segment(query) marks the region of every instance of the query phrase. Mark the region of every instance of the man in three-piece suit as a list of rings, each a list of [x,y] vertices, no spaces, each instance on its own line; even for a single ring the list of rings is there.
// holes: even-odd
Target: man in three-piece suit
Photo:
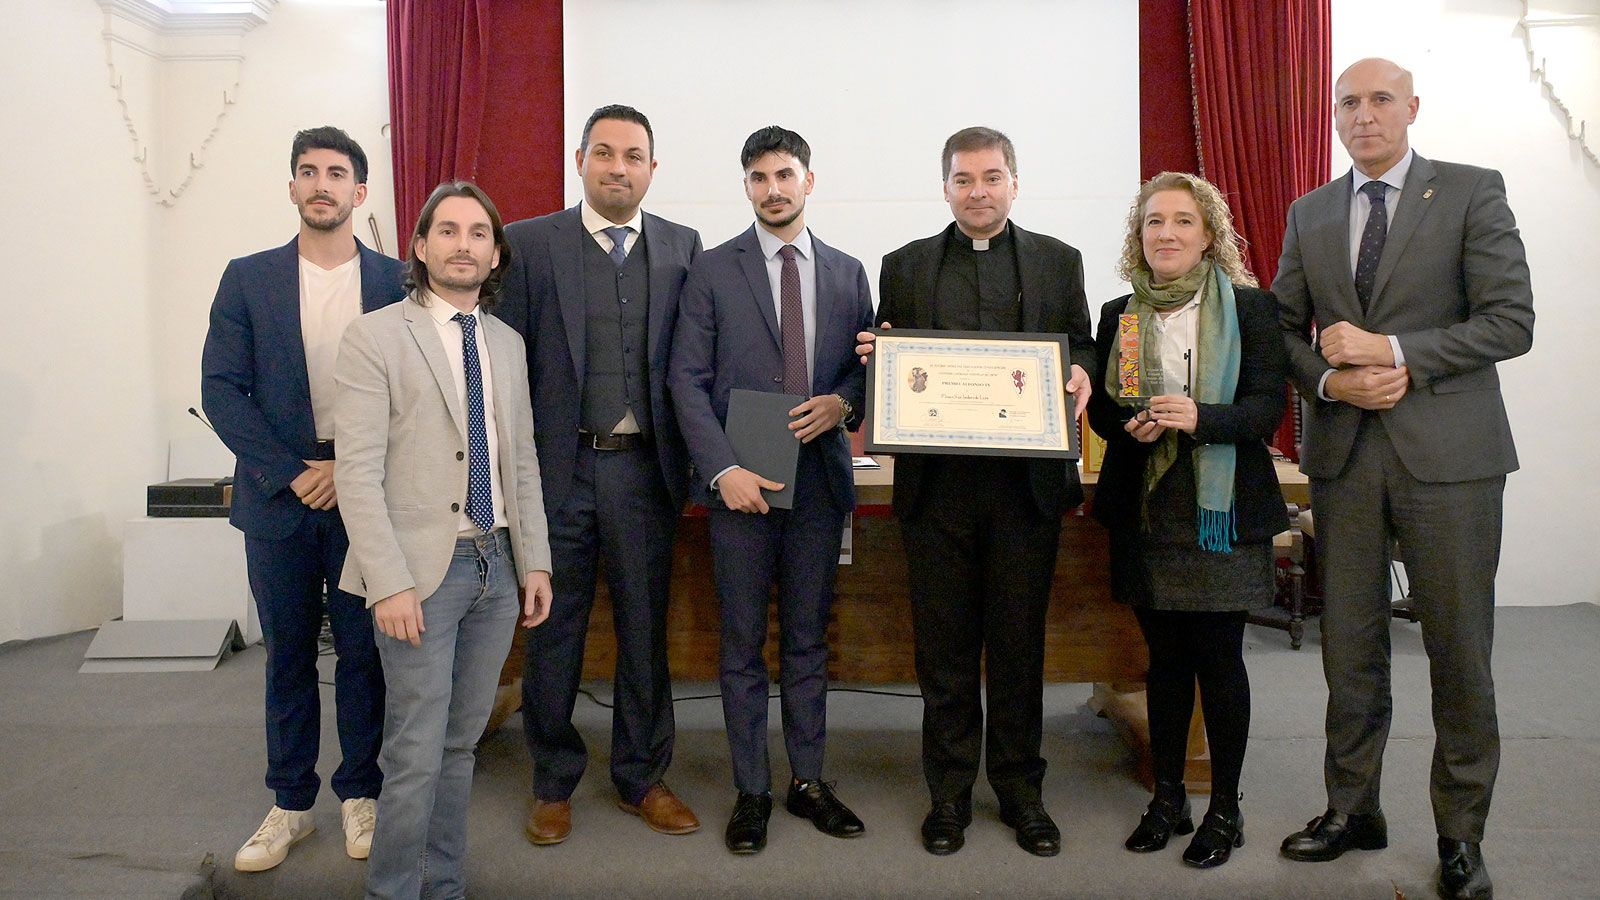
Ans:
[[[971,793],[986,744],[987,777],[1020,847],[1043,857],[1059,853],[1061,833],[1041,803],[1044,628],[1063,514],[1084,499],[1074,463],[1068,460],[896,454],[893,497],[907,555],[918,681],[924,698],[923,769],[933,802],[921,828],[925,849],[939,856],[960,850],[971,815]],[[1053,238],[1024,230],[1008,220],[1018,188],[1014,144],[992,128],[971,127],[952,134],[941,151],[944,195],[956,220],[938,235],[915,241],[884,256],[877,321],[884,327],[1065,334],[1075,359],[1094,359],[1080,251]],[[1090,392],[1084,366],[1073,363],[1068,385],[1080,412]],[[862,333],[860,353],[872,352],[872,334]],[[987,725],[979,686],[987,690]]]
[[[1429,658],[1436,740],[1430,784],[1441,863],[1439,890],[1446,897],[1488,897],[1492,890],[1479,848],[1498,765],[1499,743],[1490,661],[1505,476],[1518,466],[1495,364],[1529,351],[1534,318],[1529,272],[1501,176],[1492,170],[1425,159],[1410,149],[1406,133],[1418,110],[1411,74],[1388,60],[1367,59],[1350,66],[1336,83],[1336,128],[1355,165],[1351,172],[1295,201],[1290,211],[1274,292],[1279,297],[1293,380],[1308,402],[1302,467],[1310,478],[1324,588],[1323,656],[1329,691],[1325,772],[1329,810],[1283,842],[1283,854],[1295,860],[1330,860],[1350,848],[1378,849],[1388,842],[1379,800],[1381,762],[1390,724],[1389,565],[1394,540],[1403,548],[1411,592]]]
[[[804,225],[804,205],[814,183],[809,146],[799,134],[773,125],[752,133],[741,151],[745,190],[758,219],[751,229],[698,257],[685,286],[671,355],[670,386],[694,466],[691,484],[708,510],[715,579],[721,614],[720,685],[738,797],[724,837],[734,853],[756,853],[765,846],[772,801],[767,743],[768,675],[763,655],[770,591],[777,582],[783,729],[792,774],[785,806],[833,837],[852,837],[863,833],[863,825],[822,780],[827,678],[826,624],[835,581],[842,528],[855,503],[851,454],[843,426],[855,427],[864,392],[864,373],[853,357],[854,335],[873,320],[869,288],[861,262],[822,243]],[[806,398],[791,409],[789,428],[800,442],[791,509],[770,509],[761,492],[781,490],[784,484],[738,465],[724,426],[732,389],[790,394]]]
[[[551,600],[550,558],[522,340],[510,327],[483,312],[493,300],[510,253],[497,211],[483,190],[467,181],[441,183],[423,206],[411,241],[408,300],[355,320],[345,332],[336,367],[341,509],[351,541],[340,585],[367,598],[387,686],[387,712],[381,760],[385,777],[367,883],[368,897],[464,896],[467,819],[476,745],[484,729],[520,607],[525,628],[544,620]]]
[[[514,253],[498,315],[524,335],[551,544],[555,598],[550,618],[527,637],[523,686],[523,727],[534,764],[532,805],[524,830],[534,845],[559,844],[571,831],[570,799],[587,764],[586,746],[572,722],[600,561],[604,565],[617,639],[610,773],[621,805],[659,833],[682,834],[699,829],[697,817],[662,781],[673,752],[674,720],[665,638],[674,531],[688,491],[687,454],[664,384],[679,291],[701,244],[697,232],[639,210],[656,165],[649,119],[629,106],[597,108],[586,123],[575,158],[586,196],[575,208],[510,225],[506,232]]]
[[[333,684],[342,761],[330,781],[340,804],[348,855],[365,859],[372,837],[374,803],[383,782],[377,763],[384,705],[384,682],[367,615],[359,598],[337,587],[348,544],[334,485],[334,364],[343,329],[359,315],[395,302],[403,295],[399,262],[367,249],[354,238],[351,213],[366,197],[367,158],[359,145],[340,129],[326,126],[300,131],[292,143],[289,194],[301,217],[299,236],[282,247],[233,260],[225,270],[214,301],[202,359],[202,405],[237,461],[230,519],[244,533],[249,583],[259,611],[267,653],[265,703],[268,768],[266,780],[276,803],[259,829],[235,855],[237,870],[258,872],[280,864],[294,843],[314,830],[311,810],[319,789],[320,709],[317,662],[324,593],[337,659]]]

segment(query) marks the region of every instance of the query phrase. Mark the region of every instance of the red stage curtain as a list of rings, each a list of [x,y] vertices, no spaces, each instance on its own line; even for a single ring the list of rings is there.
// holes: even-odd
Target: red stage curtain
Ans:
[[[1188,0],[1140,0],[1139,12],[1140,94],[1140,179],[1146,180],[1163,171],[1196,172],[1200,170],[1195,129],[1190,57]]]
[[[1266,286],[1276,274],[1288,206],[1295,199],[1329,180],[1332,119],[1330,0],[1280,0],[1272,3],[1240,4],[1231,0],[1191,0],[1189,8],[1196,124],[1199,138],[1201,173],[1227,194],[1238,230],[1246,241],[1246,264]],[[1292,456],[1297,455],[1293,417],[1287,415],[1273,443]]]
[[[409,252],[409,236],[423,202],[438,182],[458,178],[474,180],[486,189],[507,222],[562,207],[563,108],[561,0],[523,0],[497,3],[492,0],[388,0],[388,21],[391,124],[397,229],[402,257]]]

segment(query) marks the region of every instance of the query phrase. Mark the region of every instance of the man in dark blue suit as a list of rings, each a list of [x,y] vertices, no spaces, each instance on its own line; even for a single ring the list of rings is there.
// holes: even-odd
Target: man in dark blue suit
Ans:
[[[339,799],[348,855],[362,859],[368,856],[382,776],[377,764],[384,708],[384,681],[364,600],[337,588],[348,544],[334,489],[334,364],[344,327],[359,315],[399,300],[403,295],[400,263],[363,247],[354,237],[351,214],[366,198],[367,159],[359,145],[340,129],[326,126],[298,132],[292,146],[289,194],[301,217],[300,234],[284,246],[231,261],[224,272],[212,308],[202,362],[202,402],[220,437],[237,458],[230,522],[244,532],[249,582],[258,607],[267,652],[266,685],[267,786],[275,792],[275,804],[259,829],[235,855],[239,871],[266,871],[284,861],[290,846],[315,829],[310,812],[319,789],[316,765],[321,737],[317,659],[324,590],[336,654],[335,689],[342,760],[330,782]]]
[[[834,587],[842,528],[855,502],[850,450],[843,427],[857,427],[864,396],[864,372],[854,359],[855,334],[873,322],[869,286],[861,262],[818,241],[804,226],[804,203],[814,184],[808,144],[796,133],[771,125],[752,134],[741,152],[745,188],[758,220],[748,231],[699,257],[685,286],[671,358],[670,387],[694,467],[691,482],[708,512],[721,621],[720,683],[738,798],[726,831],[726,845],[735,853],[756,853],[765,846],[772,800],[767,745],[768,674],[763,656],[771,586],[778,584],[782,716],[791,771],[786,807],[833,837],[861,835],[863,825],[821,779],[825,734],[827,644],[825,630]],[[784,486],[738,465],[724,428],[732,389],[785,393],[807,398],[789,411],[791,432],[801,442],[791,510],[771,509],[761,494]]]
[[[700,822],[661,780],[671,760],[675,732],[665,636],[674,533],[688,491],[687,454],[667,397],[665,374],[679,295],[690,264],[702,248],[698,232],[639,210],[656,165],[649,119],[628,106],[598,108],[586,123],[575,159],[586,193],[579,206],[511,225],[505,230],[514,253],[496,313],[524,336],[551,548],[555,596],[550,617],[527,637],[523,686],[523,727],[534,763],[533,800],[524,830],[532,843],[543,846],[564,841],[571,830],[570,799],[587,765],[586,747],[572,721],[599,568],[603,558],[616,635],[611,771],[620,805],[660,833],[683,834],[697,830]]]

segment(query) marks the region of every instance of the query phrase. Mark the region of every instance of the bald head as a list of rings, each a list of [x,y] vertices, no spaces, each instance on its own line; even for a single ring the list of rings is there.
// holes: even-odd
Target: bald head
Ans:
[[[1358,170],[1372,179],[1380,177],[1401,160],[1409,149],[1407,132],[1417,113],[1419,102],[1413,91],[1413,79],[1410,72],[1390,60],[1369,57],[1352,64],[1340,75],[1335,87],[1335,124],[1341,140]]]

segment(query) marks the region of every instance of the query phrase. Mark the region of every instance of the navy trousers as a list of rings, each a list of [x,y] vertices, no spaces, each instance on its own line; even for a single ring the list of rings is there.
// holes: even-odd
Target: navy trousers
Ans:
[[[721,622],[720,685],[736,787],[742,793],[765,793],[772,788],[767,738],[769,676],[763,655],[772,588],[776,582],[780,648],[781,706],[785,744],[793,776],[803,781],[821,778],[825,738],[827,673],[826,627],[837,575],[842,529],[848,511],[838,508],[828,487],[820,449],[810,443],[801,449],[792,510],[773,509],[764,515],[712,508],[709,513],[709,528]]]
[[[336,655],[334,690],[342,760],[330,782],[338,798],[378,797],[383,777],[376,760],[381,746],[385,688],[371,617],[362,598],[336,588],[349,544],[338,510],[323,511],[308,510],[297,530],[284,539],[270,540],[245,535],[248,577],[257,605],[267,654],[265,700],[268,769],[265,784],[275,792],[277,806],[290,810],[308,810],[313,806],[320,784],[316,769],[320,740],[320,695],[317,662],[325,585],[327,592],[327,609]]]

